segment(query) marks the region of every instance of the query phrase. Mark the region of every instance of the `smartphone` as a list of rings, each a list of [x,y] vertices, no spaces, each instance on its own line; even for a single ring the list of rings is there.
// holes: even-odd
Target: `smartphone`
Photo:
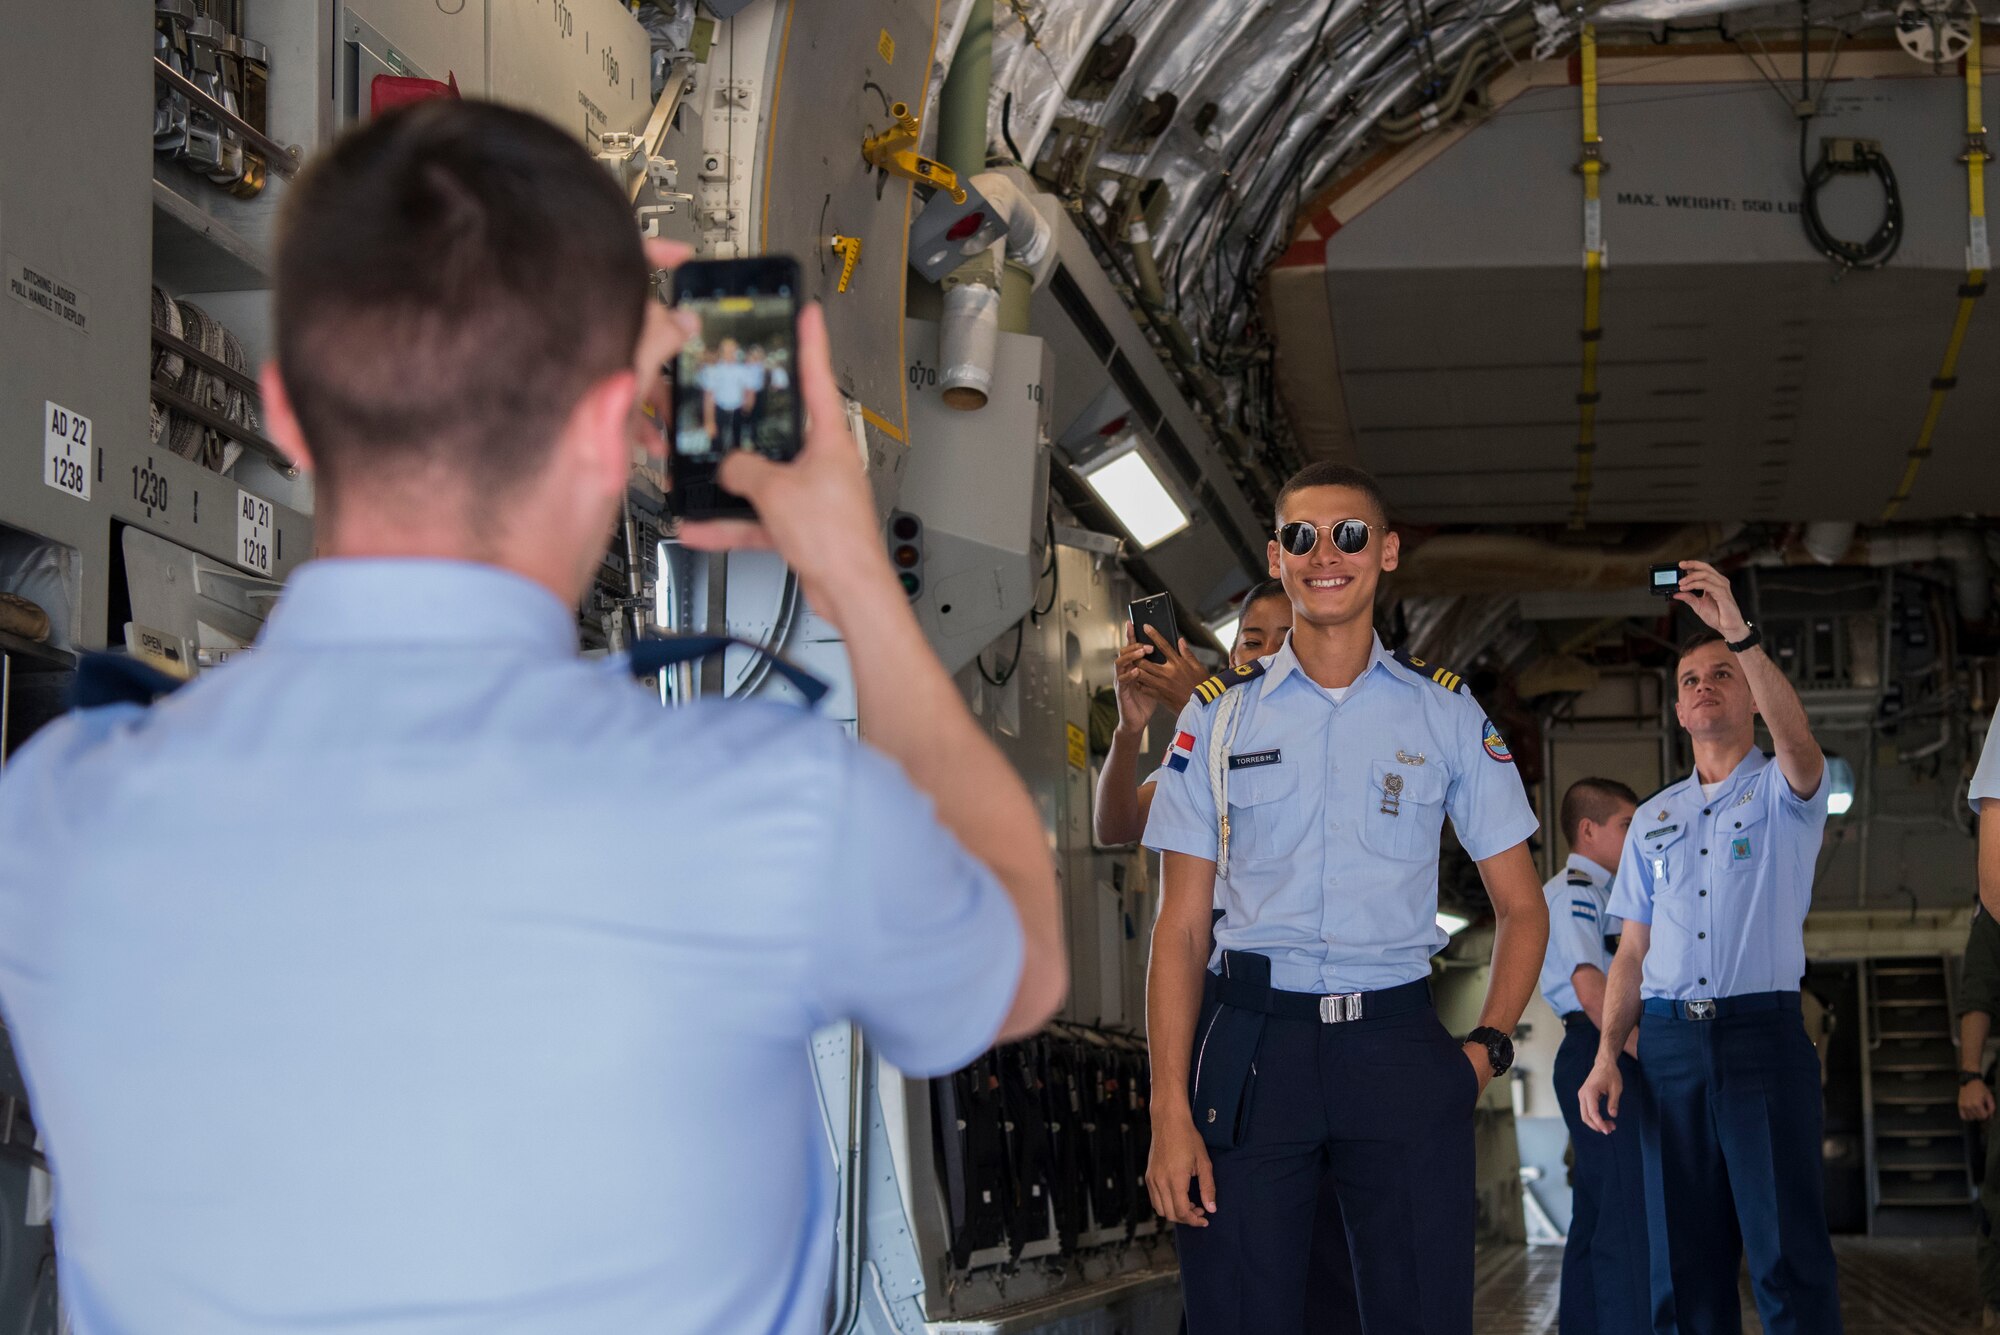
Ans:
[[[674,272],[674,304],[697,313],[701,330],[686,343],[672,366],[672,416],[668,451],[669,505],[674,513],[685,518],[750,517],[753,507],[720,486],[716,474],[729,451],[750,449],[782,463],[798,456],[804,427],[797,381],[797,331],[801,286],[797,262],[783,255],[687,263]]]
[[[1147,660],[1163,666],[1167,661],[1165,655],[1145,632],[1148,626],[1156,628],[1169,645],[1178,646],[1179,637],[1170,594],[1161,593],[1128,603],[1128,612],[1138,643],[1149,646]]]
[[[1650,589],[1655,595],[1671,599],[1679,590],[1679,585],[1684,573],[1677,563],[1672,564],[1655,565],[1650,568]]]

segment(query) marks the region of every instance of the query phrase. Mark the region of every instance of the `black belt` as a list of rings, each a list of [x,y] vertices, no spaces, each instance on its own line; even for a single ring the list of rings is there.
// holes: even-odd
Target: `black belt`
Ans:
[[[1682,1000],[1663,998],[1647,998],[1644,1002],[1644,1013],[1649,1016],[1686,1021],[1709,1021],[1747,1013],[1789,1011],[1795,1013],[1800,1012],[1800,993],[1796,991],[1776,991],[1719,998]]]
[[[1325,995],[1277,990],[1251,978],[1216,977],[1216,996],[1225,1005],[1287,1018],[1332,1023],[1379,1019],[1431,1007],[1432,1003],[1428,978],[1381,990]]]
[[[1562,1015],[1561,1020],[1565,1028],[1575,1028],[1581,1026],[1596,1027],[1586,1012],[1579,1010],[1566,1013]]]

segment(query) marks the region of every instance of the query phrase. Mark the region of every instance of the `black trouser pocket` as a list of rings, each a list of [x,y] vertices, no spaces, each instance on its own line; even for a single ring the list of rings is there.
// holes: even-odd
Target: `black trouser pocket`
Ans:
[[[1204,1007],[1198,1029],[1192,1080],[1191,1103],[1197,1127],[1206,1144],[1213,1149],[1233,1149],[1242,1143],[1246,1133],[1255,1078],[1254,1061],[1267,1016],[1260,1012],[1247,1011],[1213,1001]]]

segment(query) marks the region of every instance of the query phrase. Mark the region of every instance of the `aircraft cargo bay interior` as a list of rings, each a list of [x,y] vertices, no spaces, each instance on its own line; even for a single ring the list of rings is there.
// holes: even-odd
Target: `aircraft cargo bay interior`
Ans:
[[[2000,319],[1989,296],[1987,92],[2000,38],[1964,0],[9,0],[0,35],[0,973],[0,1331],[639,1331],[915,1335],[1515,1335],[1943,1332],[2000,1328],[2000,1131],[1992,1086],[2000,995]]]

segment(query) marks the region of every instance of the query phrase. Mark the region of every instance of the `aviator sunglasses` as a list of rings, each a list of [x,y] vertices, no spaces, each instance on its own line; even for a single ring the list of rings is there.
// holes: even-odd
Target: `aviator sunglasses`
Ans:
[[[1357,518],[1348,518],[1328,524],[1316,524],[1306,521],[1291,521],[1277,529],[1277,538],[1282,548],[1292,555],[1302,557],[1310,554],[1316,547],[1320,531],[1329,531],[1334,546],[1344,554],[1358,554],[1368,545],[1373,526]]]

